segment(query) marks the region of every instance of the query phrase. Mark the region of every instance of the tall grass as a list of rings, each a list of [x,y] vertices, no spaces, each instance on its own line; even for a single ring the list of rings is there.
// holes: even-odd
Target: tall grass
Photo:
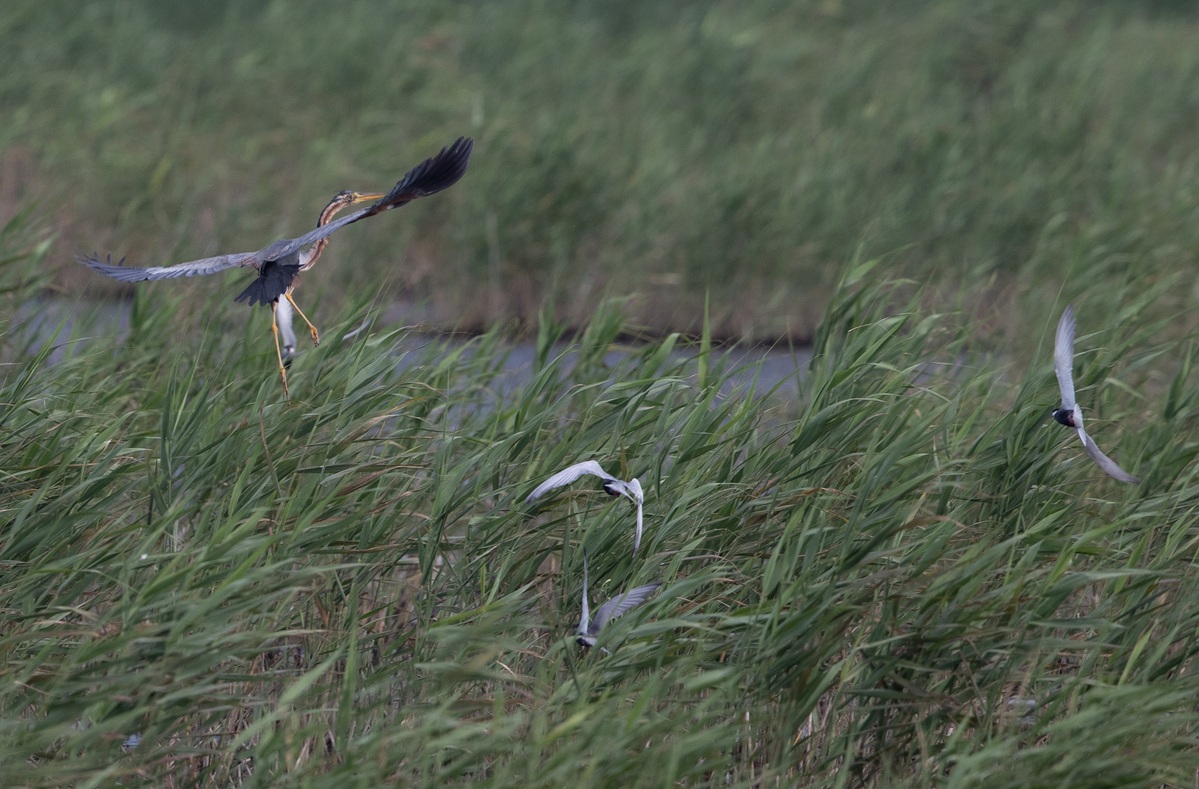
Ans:
[[[667,352],[679,338],[610,356],[625,323],[618,305],[599,311],[568,354],[555,352],[548,323],[530,376],[513,380],[497,334],[395,353],[395,331],[303,352],[291,370],[293,402],[281,400],[262,310],[238,327],[217,316],[194,332],[177,330],[186,289],[140,292],[126,335],[96,335],[50,362],[50,347],[71,341],[70,326],[48,344],[23,341],[28,325],[12,320],[3,329],[8,362],[0,386],[0,662],[0,769],[13,786],[477,784],[507,786],[1191,785],[1199,765],[1193,660],[1199,650],[1199,596],[1194,591],[1197,424],[1193,333],[1181,341],[1135,316],[1160,310],[1162,295],[1078,281],[1030,331],[1037,350],[981,351],[962,312],[931,312],[928,290],[890,277],[883,263],[857,260],[836,290],[795,401],[748,387],[730,397],[727,371],[702,346],[685,362]],[[1145,482],[1126,487],[1104,477],[1048,412],[1057,399],[1048,342],[1066,296],[1079,308],[1078,390],[1096,441]],[[583,484],[531,508],[523,498],[549,472],[587,457],[646,486],[646,536],[635,561],[628,507]],[[582,546],[590,550],[594,601],[651,579],[664,582],[657,596],[604,631],[613,654],[581,653],[570,635],[578,621]],[[240,316],[222,294],[198,305],[202,314]]]
[[[251,248],[308,227],[338,188],[378,189],[461,133],[479,141],[471,170],[455,190],[343,233],[302,287],[350,305],[368,284],[387,298],[426,301],[439,324],[479,329],[504,319],[534,325],[540,313],[581,328],[606,295],[631,296],[630,321],[658,330],[700,331],[708,292],[715,336],[811,337],[846,261],[862,243],[868,258],[887,253],[894,269],[968,294],[968,309],[1016,334],[1047,305],[1021,297],[1031,283],[1114,266],[1139,279],[1194,268],[1196,247],[1196,13],[1189,4],[1003,1],[863,2],[643,4],[517,0],[479,5],[404,3],[204,3],[123,0],[102,4],[16,1],[0,8],[0,101],[8,110],[0,138],[0,217],[36,201],[62,235],[54,256],[73,290],[89,281],[70,254],[99,248],[153,264]]]

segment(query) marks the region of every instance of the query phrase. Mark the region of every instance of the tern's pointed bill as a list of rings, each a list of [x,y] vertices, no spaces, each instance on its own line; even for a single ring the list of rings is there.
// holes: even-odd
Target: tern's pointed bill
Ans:
[[[1072,378],[1073,350],[1075,331],[1075,318],[1072,305],[1068,305],[1060,318],[1055,337],[1054,356],[1054,366],[1061,396],[1061,406],[1052,412],[1054,419],[1061,424],[1075,429],[1087,453],[1104,472],[1118,481],[1135,484],[1140,480],[1122,470],[1112,459],[1099,450],[1085,430],[1081,409],[1076,401],[1074,383]]]

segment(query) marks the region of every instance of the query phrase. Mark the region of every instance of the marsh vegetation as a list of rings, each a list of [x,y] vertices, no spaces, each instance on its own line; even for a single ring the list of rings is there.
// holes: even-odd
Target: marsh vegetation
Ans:
[[[605,307],[565,357],[548,352],[555,332],[544,332],[532,378],[524,387],[494,386],[506,347],[496,333],[396,366],[389,331],[303,353],[292,368],[293,402],[282,401],[265,344],[227,341],[216,328],[179,341],[171,335],[172,294],[135,313],[124,345],[95,338],[49,365],[49,344],[24,346],[19,325],[5,328],[0,509],[7,524],[0,553],[4,727],[0,755],[7,780],[26,785],[438,783],[505,785],[1023,785],[1036,774],[1059,786],[1188,785],[1199,766],[1194,708],[1199,599],[1193,587],[1196,444],[1195,337],[1174,339],[1167,324],[1134,319],[1160,303],[1164,286],[1136,300],[1111,290],[1088,291],[1080,317],[1078,391],[1093,435],[1144,482],[1132,487],[1107,479],[1048,413],[1058,398],[1050,360],[1053,319],[1032,330],[1038,353],[1000,363],[974,349],[962,312],[928,313],[912,284],[889,283],[876,263],[859,261],[836,291],[796,398],[722,393],[723,370],[698,347],[682,362],[667,353],[680,337],[636,348],[614,367],[604,360],[625,318]],[[630,509],[585,486],[532,508],[523,499],[549,473],[583,458],[603,458],[606,469],[644,483],[646,535],[634,561]],[[658,595],[605,630],[615,650],[582,654],[575,643],[583,546],[590,552],[593,602],[639,584],[662,581]],[[930,373],[929,358],[955,361]]]
[[[1197,544],[1199,389],[1194,315],[1196,18],[1187,5],[1151,3],[812,3],[662,4],[533,2],[462,4],[10,3],[1,10],[0,97],[11,111],[0,145],[0,771],[9,785],[382,786],[1192,786],[1199,771]],[[334,339],[395,298],[425,303],[433,326],[481,329],[470,341],[400,345],[408,330],[385,326],[301,352],[290,372],[292,401],[280,396],[264,315],[232,304],[227,280],[137,288],[122,331],[54,330],[28,307],[49,292],[80,300],[107,293],[68,254],[93,247],[157,263],[258,246],[308,224],[333,191],[390,184],[396,164],[427,156],[462,133],[479,141],[470,172],[455,189],[342,239],[304,282],[305,304]],[[1053,329],[1067,301],[1078,313],[1074,379],[1089,434],[1141,483],[1126,486],[1104,475],[1049,412],[1059,404],[1052,362]],[[711,351],[718,336],[809,339],[811,364],[778,392],[730,370]],[[524,499],[550,473],[587,458],[644,487],[644,539],[634,560],[630,507],[581,482],[531,506]],[[611,655],[575,644],[585,547],[593,603],[659,581],[655,596],[602,631]],[[529,375],[517,386],[503,376],[514,324],[534,343]]]

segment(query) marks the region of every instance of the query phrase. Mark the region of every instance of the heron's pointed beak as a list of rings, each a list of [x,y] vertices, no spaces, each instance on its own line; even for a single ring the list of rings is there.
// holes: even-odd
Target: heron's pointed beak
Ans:
[[[351,205],[369,201],[375,201],[383,197],[385,193],[360,193],[354,192],[350,204]]]

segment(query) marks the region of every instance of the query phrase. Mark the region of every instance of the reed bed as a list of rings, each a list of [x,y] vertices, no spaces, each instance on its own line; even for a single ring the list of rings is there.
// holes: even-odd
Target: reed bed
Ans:
[[[1158,313],[1172,282],[1149,282],[1139,291],[1076,281],[1053,302],[1079,309],[1077,386],[1093,437],[1142,483],[1124,486],[1103,476],[1049,412],[1058,399],[1050,361],[1055,312],[1028,328],[1033,352],[981,343],[961,309],[930,310],[927,288],[891,277],[877,260],[854,260],[837,287],[794,398],[749,383],[729,392],[730,374],[708,344],[679,338],[623,347],[621,304],[603,306],[565,355],[553,345],[562,328],[544,324],[531,371],[512,380],[499,332],[397,352],[395,328],[303,351],[291,372],[293,401],[281,398],[262,310],[247,316],[223,295],[189,306],[211,317],[189,324],[186,287],[137,291],[127,328],[102,334],[9,317],[2,325],[0,390],[0,767],[9,786],[483,785],[488,786],[1193,786],[1199,769],[1194,661],[1199,650],[1199,595],[1194,586],[1199,488],[1194,334],[1140,316]],[[529,506],[527,492],[556,469],[588,457],[646,487],[646,535],[634,560],[630,507],[584,482]],[[610,655],[576,646],[583,546],[590,553],[593,603],[639,583],[663,582],[657,596],[604,631]],[[0,295],[22,304],[39,290],[45,244],[10,225]],[[363,316],[361,304],[341,315],[347,329]]]

